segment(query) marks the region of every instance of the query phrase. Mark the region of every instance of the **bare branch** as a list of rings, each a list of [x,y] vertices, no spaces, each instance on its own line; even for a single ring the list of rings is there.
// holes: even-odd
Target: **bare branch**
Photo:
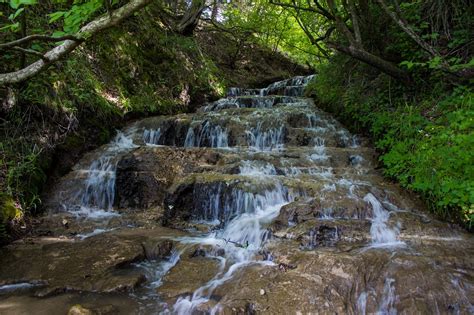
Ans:
[[[334,17],[315,0],[314,3],[316,4],[317,8],[315,8],[311,6],[309,1],[307,1],[308,5],[308,7],[302,7],[295,4],[291,4],[287,3],[277,2],[273,0],[269,0],[269,3],[272,4],[287,8],[292,8],[298,10],[317,13],[318,14],[322,15],[328,19],[329,20],[334,20]]]
[[[404,71],[399,68],[395,65],[375,55],[360,48],[352,46],[347,47],[333,42],[327,42],[328,46],[352,57],[356,59],[374,67],[400,81],[405,82],[409,82],[410,78],[408,74]]]
[[[58,42],[68,40],[73,40],[78,41],[80,40],[76,37],[72,35],[67,35],[59,37],[53,37],[53,36],[34,34],[36,35],[31,35],[6,43],[0,44],[0,50],[10,48],[34,41],[56,42]]]
[[[283,7],[296,9],[304,11],[315,12],[317,13],[318,11],[315,9],[311,7],[303,7],[297,6],[293,4],[291,4],[279,2],[273,1],[275,0],[270,0],[269,3],[272,4],[277,5]]]
[[[22,47],[15,46],[10,49],[13,50],[18,51],[23,53],[28,54],[34,55],[41,58],[42,59],[46,62],[49,62],[49,59],[46,58],[45,55],[35,50],[22,48]]]
[[[335,19],[335,23],[337,28],[340,33],[344,35],[349,42],[351,46],[358,47],[360,48],[360,44],[356,40],[346,24],[345,20],[341,17],[337,11],[337,9],[334,0],[326,0],[331,12]]]
[[[180,34],[187,36],[192,35],[194,30],[198,24],[200,16],[206,7],[205,1],[201,0],[192,0],[191,4],[189,8],[184,15],[176,27],[176,31]]]
[[[333,15],[320,4],[318,0],[315,0],[313,1],[317,8],[319,9],[320,13],[321,14],[327,18],[329,20],[333,20],[335,19]]]
[[[348,0],[348,7],[351,17],[354,30],[355,40],[359,43],[360,47],[363,47],[362,39],[360,29],[359,22],[359,18],[357,14],[355,6],[353,0]]]

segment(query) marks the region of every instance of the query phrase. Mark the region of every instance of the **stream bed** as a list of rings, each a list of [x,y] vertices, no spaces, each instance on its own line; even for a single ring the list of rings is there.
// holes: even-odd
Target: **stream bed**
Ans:
[[[93,314],[303,314],[474,314],[474,243],[471,235],[456,227],[432,217],[417,198],[381,176],[377,166],[377,154],[366,139],[353,135],[331,116],[317,108],[312,99],[304,98],[304,88],[314,76],[278,81],[263,89],[230,89],[227,97],[201,107],[196,113],[154,117],[135,122],[119,132],[112,142],[88,154],[51,189],[45,204],[50,211],[40,221],[35,235],[20,240],[0,250],[0,314],[66,314],[70,311],[89,311]]]

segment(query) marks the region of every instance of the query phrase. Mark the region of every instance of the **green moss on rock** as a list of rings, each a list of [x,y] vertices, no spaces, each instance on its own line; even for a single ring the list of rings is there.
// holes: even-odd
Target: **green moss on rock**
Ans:
[[[21,211],[15,207],[15,205],[14,201],[12,197],[5,193],[0,193],[0,223],[4,224],[11,220],[20,216],[21,215]]]

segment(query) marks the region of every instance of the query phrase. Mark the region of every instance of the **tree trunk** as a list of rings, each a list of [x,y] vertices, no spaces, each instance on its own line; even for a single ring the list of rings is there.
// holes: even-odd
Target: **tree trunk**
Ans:
[[[410,78],[408,74],[393,64],[362,49],[356,48],[352,46],[347,47],[339,44],[331,43],[327,44],[335,49],[356,59],[374,67],[382,72],[387,74],[400,81],[405,82],[409,82]]]
[[[215,21],[219,13],[220,1],[221,0],[214,0],[214,2],[211,14],[211,20]]]
[[[193,0],[189,9],[186,11],[184,16],[179,23],[176,29],[176,32],[184,36],[193,36],[194,30],[197,26],[201,15],[205,7],[205,0]]]

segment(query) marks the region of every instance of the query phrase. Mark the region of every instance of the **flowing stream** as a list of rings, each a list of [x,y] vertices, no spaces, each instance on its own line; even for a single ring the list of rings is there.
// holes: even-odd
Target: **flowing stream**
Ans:
[[[10,304],[27,289],[48,285],[79,293],[67,298],[90,306],[110,299],[128,305],[124,309],[137,314],[298,313],[394,314],[399,313],[456,314],[473,313],[474,284],[472,280],[472,237],[431,218],[422,210],[423,206],[395,185],[384,180],[376,170],[376,155],[365,139],[353,135],[331,116],[317,108],[311,99],[304,97],[304,88],[315,76],[304,76],[276,82],[263,89],[231,88],[225,98],[203,106],[196,113],[148,118],[134,123],[120,132],[112,142],[85,157],[53,190],[47,204],[51,210],[53,229],[57,229],[56,216],[64,221],[58,235],[73,235],[73,241],[61,245],[60,252],[49,253],[55,246],[41,247],[45,257],[59,257],[70,251],[74,264],[64,264],[65,271],[58,277],[62,262],[43,257],[48,267],[19,280],[0,280],[0,314],[2,310],[2,292],[7,292]],[[50,303],[65,304],[58,297]],[[21,300],[26,306],[37,301]]]

